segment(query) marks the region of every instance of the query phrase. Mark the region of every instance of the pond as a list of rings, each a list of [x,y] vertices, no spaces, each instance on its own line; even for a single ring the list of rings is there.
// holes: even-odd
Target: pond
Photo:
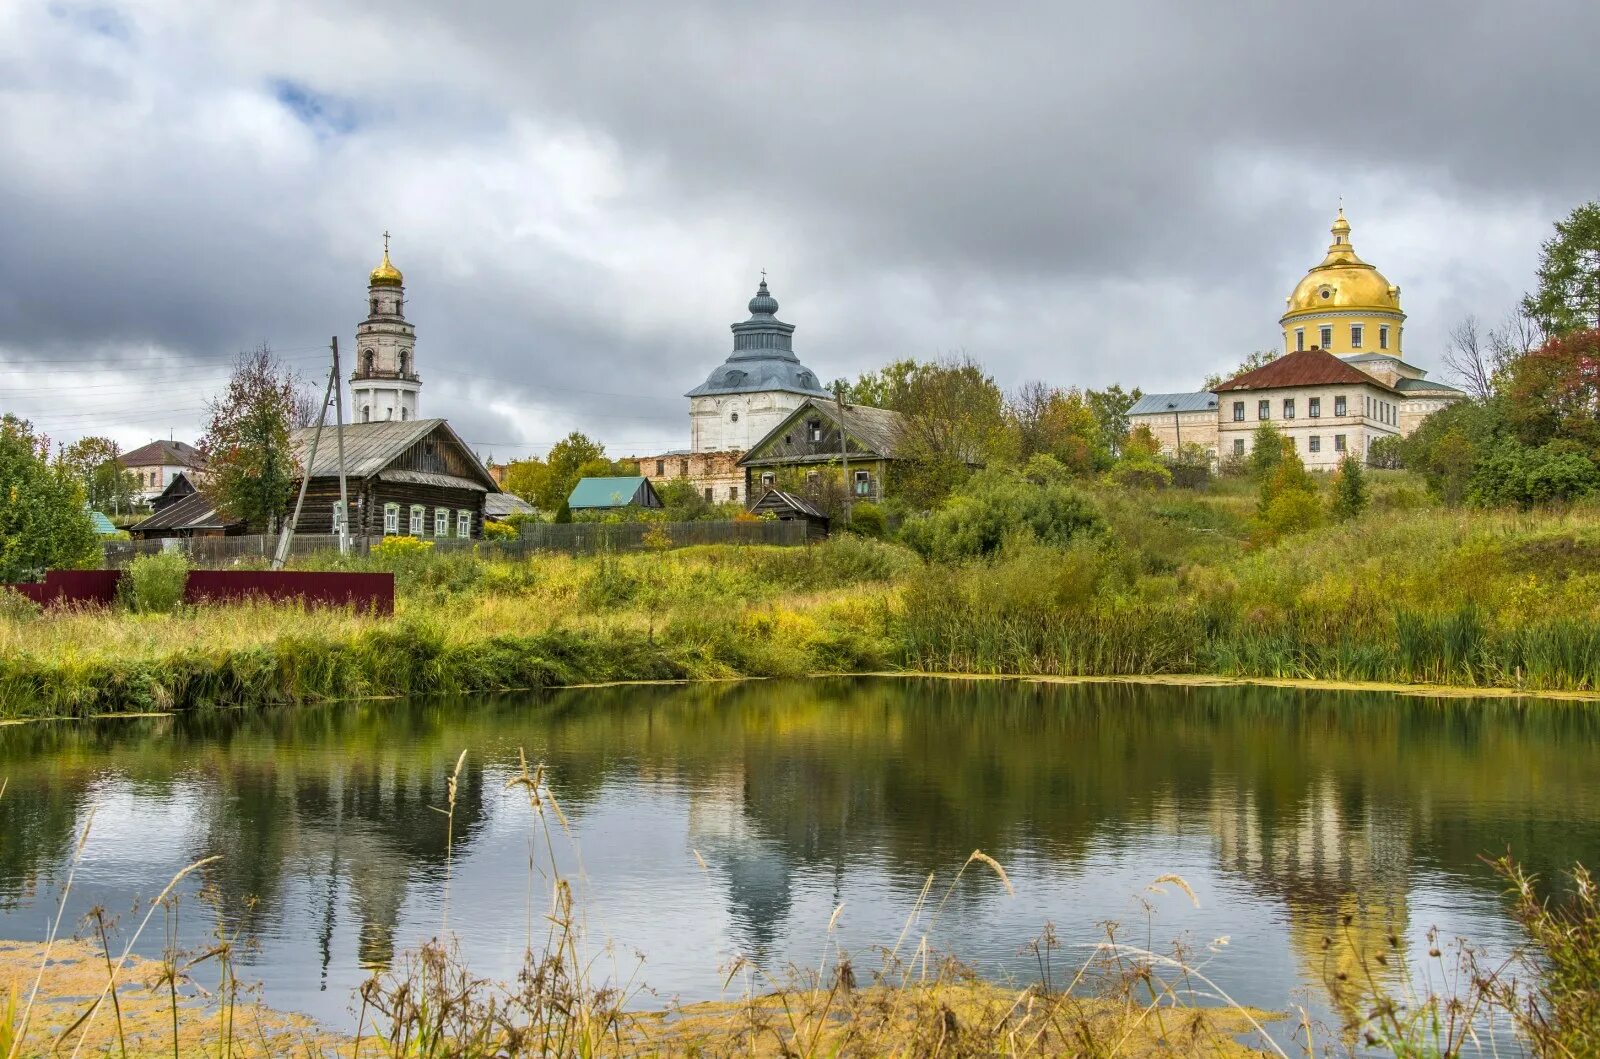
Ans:
[[[1378,949],[1393,930],[1410,956],[1426,953],[1429,928],[1502,952],[1520,940],[1483,856],[1510,852],[1547,878],[1600,849],[1600,708],[1588,704],[1266,688],[880,678],[580,689],[491,698],[341,704],[307,709],[0,727],[0,938],[43,938],[88,814],[94,817],[69,898],[66,923],[98,904],[124,923],[190,861],[221,855],[183,883],[178,926],[183,944],[201,946],[219,924],[248,944],[242,976],[262,983],[267,1002],[351,1027],[353,992],[366,973],[439,933],[443,915],[477,973],[511,977],[548,901],[547,881],[528,869],[537,831],[524,793],[507,787],[522,751],[544,763],[573,835],[554,844],[602,965],[654,988],[639,1004],[716,998],[736,953],[767,967],[813,966],[835,941],[870,966],[873,947],[893,944],[930,872],[940,895],[975,848],[1003,864],[1015,896],[987,868],[968,869],[932,929],[932,942],[990,976],[1028,978],[1034,958],[1018,951],[1049,922],[1063,943],[1057,961],[1076,964],[1112,920],[1136,943],[1186,943],[1212,979],[1239,1001],[1278,1011],[1298,1003],[1329,1019],[1323,982],[1349,946],[1323,951],[1327,935]],[[453,824],[444,814],[447,778],[465,749]],[[1147,888],[1169,873],[1188,882],[1197,904],[1171,883]],[[163,944],[158,920],[143,949],[156,956]]]

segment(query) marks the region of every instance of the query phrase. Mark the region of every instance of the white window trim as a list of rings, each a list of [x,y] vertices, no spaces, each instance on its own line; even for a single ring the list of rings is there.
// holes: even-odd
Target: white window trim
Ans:
[[[399,511],[400,505],[396,502],[385,503],[384,512],[384,535],[399,535]]]
[[[456,536],[462,539],[467,539],[471,537],[472,515],[470,511],[463,509],[457,509]]]
[[[410,536],[421,538],[424,534],[426,515],[425,507],[421,505],[411,505],[409,512],[408,529]]]
[[[449,536],[450,514],[448,508],[436,507],[434,513],[434,535],[437,539]]]

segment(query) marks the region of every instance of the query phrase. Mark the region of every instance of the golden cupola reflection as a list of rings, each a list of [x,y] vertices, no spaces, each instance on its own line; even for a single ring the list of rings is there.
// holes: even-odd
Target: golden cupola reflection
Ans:
[[[1401,357],[1401,327],[1405,316],[1400,307],[1400,289],[1355,253],[1350,237],[1350,225],[1341,208],[1331,229],[1333,239],[1322,262],[1310,269],[1287,299],[1287,309],[1281,320],[1287,352],[1318,347],[1339,355],[1378,354]]]

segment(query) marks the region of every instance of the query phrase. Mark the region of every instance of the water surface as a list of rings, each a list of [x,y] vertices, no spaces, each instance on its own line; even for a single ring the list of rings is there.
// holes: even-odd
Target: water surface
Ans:
[[[975,848],[1003,862],[1016,896],[985,871],[968,872],[933,928],[934,940],[989,975],[1028,977],[1034,964],[1018,950],[1051,921],[1073,963],[1113,920],[1136,942],[1183,940],[1235,999],[1275,1010],[1302,1003],[1331,1021],[1322,984],[1356,945],[1379,950],[1392,930],[1413,958],[1425,954],[1430,927],[1502,952],[1519,941],[1483,855],[1508,851],[1545,876],[1600,851],[1600,708],[1585,704],[1230,687],[869,679],[590,689],[489,698],[343,704],[326,708],[0,727],[0,937],[43,937],[88,813],[95,816],[67,908],[70,921],[96,904],[124,918],[193,859],[222,856],[185,883],[176,927],[185,944],[202,944],[219,924],[249,945],[243,975],[263,982],[268,1002],[349,1026],[351,992],[367,972],[439,933],[444,915],[478,973],[511,976],[547,902],[547,882],[528,868],[544,855],[523,793],[506,787],[522,750],[545,763],[575,838],[557,843],[561,871],[571,875],[600,965],[639,975],[662,997],[715,998],[735,954],[771,967],[815,965],[834,941],[870,965],[872,948],[892,944],[929,872],[944,886]],[[446,777],[465,749],[447,880]],[[1147,885],[1168,872],[1183,876],[1198,898],[1148,892]]]

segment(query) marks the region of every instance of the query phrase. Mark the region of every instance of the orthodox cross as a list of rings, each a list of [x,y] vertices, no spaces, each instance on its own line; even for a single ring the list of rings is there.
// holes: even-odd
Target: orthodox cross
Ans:
[[[385,256],[387,256],[389,248],[390,233],[386,230],[383,234],[384,244],[384,250]]]

